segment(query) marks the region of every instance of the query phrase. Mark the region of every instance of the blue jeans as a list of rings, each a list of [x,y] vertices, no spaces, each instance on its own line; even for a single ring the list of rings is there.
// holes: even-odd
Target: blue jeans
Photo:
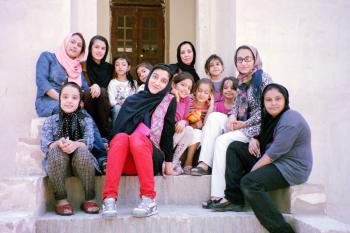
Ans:
[[[236,141],[229,145],[227,152],[225,178],[226,182],[225,197],[234,204],[243,205],[245,198],[251,206],[256,216],[262,225],[271,233],[294,233],[294,231],[291,227],[285,220],[267,193],[269,191],[287,187],[290,186],[279,171],[274,164],[268,164],[250,173],[251,169],[258,160],[255,156],[251,155],[248,150],[248,143],[244,143]]]

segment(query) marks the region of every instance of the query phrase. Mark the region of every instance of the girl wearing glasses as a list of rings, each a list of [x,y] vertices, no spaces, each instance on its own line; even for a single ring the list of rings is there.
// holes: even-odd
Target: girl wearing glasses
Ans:
[[[272,82],[271,77],[262,70],[262,63],[257,49],[253,46],[243,45],[238,48],[235,53],[234,60],[238,73],[239,85],[235,102],[228,118],[225,114],[215,112],[209,115],[206,124],[203,128],[203,133],[201,143],[201,149],[198,166],[191,170],[191,175],[202,175],[209,174],[212,168],[211,194],[211,198],[202,205],[205,208],[211,208],[214,202],[218,202],[224,197],[225,183],[226,150],[231,142],[235,141],[239,141],[247,143],[253,137],[259,134],[260,128],[261,114],[260,101],[262,92],[266,85]]]

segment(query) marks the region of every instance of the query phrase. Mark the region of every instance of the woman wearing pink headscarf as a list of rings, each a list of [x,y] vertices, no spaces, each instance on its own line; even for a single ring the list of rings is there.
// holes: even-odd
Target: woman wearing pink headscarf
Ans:
[[[202,132],[201,149],[198,166],[191,170],[191,175],[202,175],[209,174],[212,168],[211,191],[211,197],[208,201],[203,203],[203,208],[211,208],[213,203],[217,202],[224,197],[225,183],[226,151],[230,143],[234,141],[239,141],[247,143],[253,137],[259,134],[260,130],[261,114],[260,100],[263,89],[272,81],[269,75],[262,70],[262,63],[257,49],[252,46],[243,45],[238,48],[235,53],[234,60],[238,73],[239,87],[237,91],[237,96],[233,107],[228,117],[224,114],[216,112],[210,114],[204,127]]]
[[[88,89],[88,85],[84,78],[82,78],[82,68],[80,64],[80,61],[83,57],[85,53],[85,41],[81,33],[73,33],[65,38],[63,43],[55,53],[47,52],[43,52],[38,59],[36,66],[36,77],[37,93],[35,105],[38,116],[45,117],[58,113],[59,108],[58,99],[59,93],[64,83],[68,81],[77,83],[84,90]]]

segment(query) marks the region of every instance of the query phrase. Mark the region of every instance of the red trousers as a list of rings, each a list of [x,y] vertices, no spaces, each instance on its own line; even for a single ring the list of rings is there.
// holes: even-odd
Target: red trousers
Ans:
[[[150,140],[144,135],[138,132],[136,132],[130,135],[124,133],[120,133],[113,137],[112,142],[111,140],[107,160],[107,164],[105,182],[102,195],[103,199],[107,197],[113,197],[117,199],[118,195],[118,187],[121,175],[123,174],[128,175],[138,175],[140,186],[140,196],[146,196],[154,199],[156,195],[154,187],[153,158],[153,146]]]

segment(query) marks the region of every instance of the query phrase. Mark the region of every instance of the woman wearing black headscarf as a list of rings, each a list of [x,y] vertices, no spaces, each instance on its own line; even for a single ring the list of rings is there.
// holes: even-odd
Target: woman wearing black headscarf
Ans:
[[[261,102],[262,116],[261,133],[256,137],[251,139],[249,143],[235,142],[231,143],[227,150],[226,159],[226,169],[225,176],[226,182],[225,197],[221,202],[212,204],[215,211],[242,211],[244,204],[244,198],[248,201],[261,224],[271,233],[295,233],[291,227],[284,219],[266,192],[303,183],[307,180],[311,172],[312,166],[311,134],[309,126],[301,114],[289,108],[289,96],[286,88],[278,84],[269,84],[264,89]]]
[[[187,41],[183,41],[178,45],[177,50],[177,63],[171,65],[171,69],[173,73],[177,73],[186,72],[190,73],[193,77],[195,82],[196,82],[200,79],[194,67],[196,59],[196,51],[194,46],[191,42]]]
[[[171,85],[171,73],[169,68],[164,65],[156,65],[150,73],[145,84],[145,90],[128,97],[123,104],[116,121],[116,126],[113,130],[112,135],[115,135],[110,143],[110,149],[108,153],[106,177],[103,192],[103,209],[102,216],[107,217],[111,217],[117,215],[116,206],[116,200],[118,196],[118,187],[121,174],[132,175],[138,175],[140,183],[140,195],[141,201],[138,207],[133,210],[133,215],[137,217],[145,217],[159,213],[155,199],[156,193],[154,187],[154,175],[162,172],[162,165],[165,161],[165,173],[170,175],[175,173],[172,166],[173,152],[173,137],[175,129],[176,98],[169,93]]]
[[[90,88],[89,91],[84,93],[84,107],[88,112],[92,116],[96,123],[102,136],[108,138],[110,135],[110,129],[108,121],[109,116],[110,112],[110,107],[107,90],[108,85],[113,75],[113,65],[105,61],[108,53],[109,48],[108,41],[103,37],[99,35],[95,35],[91,40],[89,44],[88,51],[88,56],[86,62],[82,63],[83,72],[86,79]]]

